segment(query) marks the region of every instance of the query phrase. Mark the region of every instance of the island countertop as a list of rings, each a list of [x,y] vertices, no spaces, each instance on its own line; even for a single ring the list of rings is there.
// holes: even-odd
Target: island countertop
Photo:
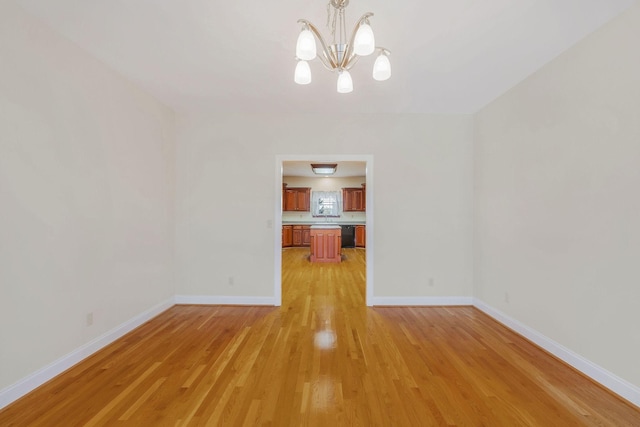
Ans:
[[[366,225],[366,223],[362,221],[339,221],[331,222],[323,223],[325,222],[302,221],[283,221],[281,225],[307,225],[311,226],[316,225],[335,225],[339,226],[344,225]]]
[[[310,226],[311,230],[322,229],[341,229],[341,225],[337,224],[328,223],[326,224],[314,224]]]

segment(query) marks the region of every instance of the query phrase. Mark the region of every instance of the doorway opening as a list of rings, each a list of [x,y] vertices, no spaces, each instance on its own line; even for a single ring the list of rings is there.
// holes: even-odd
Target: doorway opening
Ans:
[[[285,162],[305,162],[314,163],[345,162],[363,162],[365,166],[366,194],[365,201],[366,229],[366,268],[365,303],[368,307],[373,305],[373,292],[374,276],[373,272],[374,258],[374,213],[373,208],[374,202],[373,155],[277,155],[275,165],[275,178],[274,237],[274,301],[277,306],[282,305],[282,224],[283,220],[282,211],[282,200],[283,170]]]

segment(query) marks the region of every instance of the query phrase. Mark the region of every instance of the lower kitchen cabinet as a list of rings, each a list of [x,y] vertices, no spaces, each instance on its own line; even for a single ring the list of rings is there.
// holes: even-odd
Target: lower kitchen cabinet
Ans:
[[[310,226],[303,226],[302,231],[302,246],[310,246]]]
[[[293,246],[302,246],[302,226],[293,226],[292,237],[293,242]]]
[[[355,228],[355,246],[358,247],[365,248],[366,246],[366,226],[362,225],[357,225]]]
[[[282,228],[282,247],[289,247],[293,245],[293,227],[290,225],[284,225]]]
[[[310,246],[310,225],[283,225],[282,230],[282,247],[299,247]]]

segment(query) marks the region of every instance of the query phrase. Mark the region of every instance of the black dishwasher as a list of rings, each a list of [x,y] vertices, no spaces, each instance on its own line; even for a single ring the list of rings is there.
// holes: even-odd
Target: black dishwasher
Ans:
[[[341,232],[342,236],[341,247],[344,248],[355,248],[355,225],[341,225]]]

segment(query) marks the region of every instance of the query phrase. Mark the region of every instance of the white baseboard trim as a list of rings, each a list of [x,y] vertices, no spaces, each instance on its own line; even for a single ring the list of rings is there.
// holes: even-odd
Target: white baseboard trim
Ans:
[[[0,409],[1,409],[38,387],[96,352],[174,305],[174,299],[173,297],[137,315],[131,319],[111,330],[96,338],[50,364],[38,370],[24,378],[0,391]]]
[[[209,296],[187,295],[175,295],[175,304],[211,305],[233,305],[256,306],[277,306],[275,297],[249,297],[227,296]]]
[[[551,339],[476,298],[473,298],[473,305],[477,308],[496,320],[534,343],[592,379],[635,405],[640,407],[640,388],[630,383],[572,351]]]
[[[473,305],[473,297],[373,297],[372,299],[373,306],[462,306]]]

